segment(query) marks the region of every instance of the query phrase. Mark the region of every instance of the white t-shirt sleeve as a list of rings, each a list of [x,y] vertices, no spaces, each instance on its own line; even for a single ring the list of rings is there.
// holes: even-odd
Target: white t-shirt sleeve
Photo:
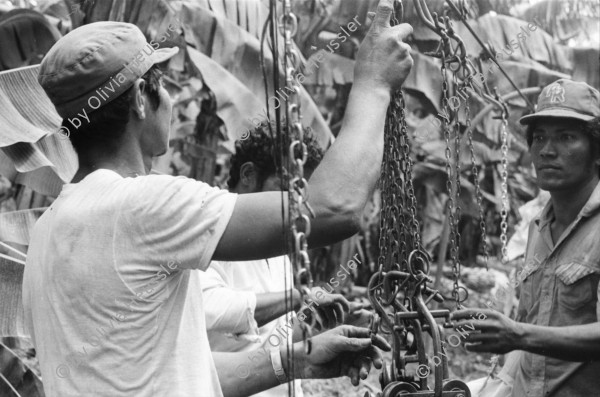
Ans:
[[[228,282],[226,277],[219,272],[220,268],[217,262],[213,262],[211,265],[200,277],[202,288],[206,320],[206,326],[208,331],[219,332],[238,336],[245,335],[252,337],[259,334],[258,326],[254,317],[256,305],[256,293],[252,291],[245,291],[234,289]]]
[[[209,266],[212,256],[233,212],[237,195],[189,178],[160,175],[150,175],[136,178],[128,186],[130,190],[126,195],[121,207],[122,223],[129,233],[138,233],[131,241],[155,262],[175,262],[179,268],[204,270]],[[127,247],[134,250],[137,247]]]

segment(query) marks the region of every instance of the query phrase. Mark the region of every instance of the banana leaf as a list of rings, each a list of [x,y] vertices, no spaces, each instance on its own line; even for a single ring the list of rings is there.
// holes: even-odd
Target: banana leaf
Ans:
[[[0,213],[0,241],[7,243],[13,243],[28,247],[30,239],[30,233],[35,223],[47,208],[35,208],[24,210],[5,212]]]
[[[24,265],[19,262],[0,257],[0,303],[0,336],[30,336],[24,325],[24,313],[22,299],[22,288]],[[0,241],[24,247],[29,245],[31,231],[35,223],[47,208],[36,208],[32,209],[0,213]],[[15,254],[9,251],[9,257]],[[19,261],[23,260],[19,257]]]
[[[560,1],[550,0],[543,0],[525,7],[521,7],[517,9],[518,16],[530,21],[535,18],[541,21],[546,30],[561,41],[565,42],[572,38],[584,36],[588,37],[598,31],[598,18],[600,18],[600,3],[593,1],[567,0]],[[594,41],[598,42],[597,37]]]
[[[539,26],[535,29],[533,25],[537,26],[537,22],[532,20],[523,20],[509,16],[486,14],[475,20],[468,21],[469,24],[484,43],[490,43],[497,52],[505,51],[503,60],[509,59],[520,61],[530,59],[560,72],[567,72],[573,68],[569,56],[567,47],[560,45],[546,32]],[[477,56],[483,51],[479,44],[463,23],[454,22],[455,30],[464,42],[468,55]],[[528,30],[531,23],[534,30]]]
[[[326,86],[331,87],[335,85],[344,85],[353,83],[355,61],[351,59],[324,50],[320,50],[312,55],[307,62],[308,66],[312,62],[319,64],[315,59],[321,55],[323,56],[321,64],[318,68],[310,68],[303,74],[306,78],[303,85],[309,85]]]
[[[33,370],[10,349],[0,341],[0,396],[7,397],[44,397],[45,395],[42,384],[41,378],[37,376]]]
[[[29,336],[24,324],[24,312],[22,300],[22,288],[24,265],[0,256],[0,302],[3,302],[0,306],[0,336]]]
[[[0,125],[0,173],[13,182],[27,186],[40,194],[56,197],[65,183],[71,180],[78,166],[78,160],[69,140],[62,137],[56,132],[61,122],[61,118],[37,81],[39,65],[0,72]]]
[[[195,43],[201,43],[205,49],[204,53],[226,70],[247,88],[259,100],[252,106],[259,111],[248,112],[245,108],[236,109],[236,113],[242,114],[243,119],[228,120],[223,118],[232,139],[240,137],[248,127],[252,127],[252,120],[257,118],[264,121],[267,117],[262,109],[266,108],[265,88],[260,65],[260,40],[250,33],[233,24],[230,20],[189,2],[183,2],[182,7],[182,20],[186,37],[193,37]],[[303,124],[312,128],[320,145],[325,148],[329,145],[332,135],[328,126],[315,103],[305,89],[301,86],[301,100]],[[217,80],[212,81],[205,76],[205,83],[212,88],[217,84],[223,83],[222,92],[230,98],[219,101],[217,95],[217,113],[221,112],[221,106],[230,106],[238,100],[231,97],[237,96],[238,92],[221,81]],[[265,49],[265,62],[267,66],[267,75],[271,76],[272,56],[266,44]],[[213,30],[212,44],[207,42],[205,33],[201,30],[210,25]],[[242,129],[231,129],[230,126],[240,122],[244,125]],[[269,98],[275,95],[272,89],[273,83],[269,80],[270,94]],[[268,114],[269,118],[274,119],[274,111]],[[196,61],[196,66],[202,71],[202,66]]]
[[[60,32],[46,20],[43,15],[33,10],[21,9],[15,9],[5,14],[0,17],[0,47],[2,50],[0,53],[0,71],[36,64],[40,63],[42,58],[50,48],[61,36]]]
[[[593,87],[600,90],[600,48],[596,47],[592,47],[570,48],[570,55],[574,66],[572,74],[573,74],[573,80],[586,82]]]

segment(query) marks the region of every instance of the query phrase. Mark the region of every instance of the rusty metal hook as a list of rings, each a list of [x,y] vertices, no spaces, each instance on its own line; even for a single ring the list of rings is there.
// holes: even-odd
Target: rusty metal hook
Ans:
[[[430,13],[425,0],[413,0],[413,3],[417,12],[417,14],[426,27],[438,34],[439,34],[437,28],[434,24],[434,21]]]
[[[389,319],[388,315],[376,296],[377,292],[381,285],[377,280],[384,277],[384,272],[380,271],[374,274],[369,281],[368,286],[367,294],[368,298],[372,305],[372,306],[379,315],[381,320],[387,326],[389,330],[392,330],[394,325]]]

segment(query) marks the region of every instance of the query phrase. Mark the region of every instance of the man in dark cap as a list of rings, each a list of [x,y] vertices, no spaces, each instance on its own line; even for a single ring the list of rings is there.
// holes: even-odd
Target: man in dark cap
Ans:
[[[520,122],[527,126],[527,140],[537,175],[538,187],[550,192],[551,198],[542,212],[530,225],[524,269],[520,277],[521,286],[520,301],[515,322],[498,312],[487,310],[465,310],[454,313],[453,318],[460,321],[456,326],[482,332],[471,332],[467,337],[467,349],[478,352],[506,353],[513,351],[522,351],[513,356],[519,361],[510,365],[515,371],[510,375],[514,380],[512,397],[568,397],[597,395],[600,388],[600,243],[597,235],[600,230],[600,97],[597,90],[582,82],[561,79],[544,88],[539,97],[536,112],[521,118]]]
[[[372,366],[382,367],[380,348],[391,348],[381,337],[370,339],[368,330],[344,325],[312,338],[312,352],[306,355],[302,342],[296,343],[289,352],[285,345],[255,359],[249,376],[241,378],[235,374],[236,368],[247,361],[247,353],[210,354],[205,325],[201,288],[191,271],[207,269],[211,260],[240,261],[283,255],[289,250],[283,243],[282,206],[286,214],[287,199],[277,192],[237,195],[188,178],[149,174],[153,158],[167,151],[172,106],[155,65],[175,54],[177,49],[161,49],[155,40],[147,43],[141,31],[132,24],[101,21],[78,28],[59,40],[43,59],[38,80],[63,118],[62,132],[69,137],[79,157],[79,170],[32,230],[24,278],[23,297],[26,319],[37,351],[47,396],[232,396],[252,394],[292,379],[349,376],[354,384],[366,377]],[[413,31],[408,24],[390,27],[391,0],[381,0],[370,31],[357,55],[354,82],[342,130],[313,175],[307,190],[314,213],[308,245],[323,246],[345,238],[357,232],[359,215],[375,187],[381,165],[385,116],[392,92],[400,87],[413,65],[408,46],[400,41]]]

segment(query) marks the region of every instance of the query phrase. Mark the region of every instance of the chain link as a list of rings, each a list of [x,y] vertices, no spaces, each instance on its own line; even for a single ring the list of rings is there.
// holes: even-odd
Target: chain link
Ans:
[[[471,127],[470,106],[468,99],[465,102],[466,132],[467,134],[471,160],[471,169],[474,182],[477,203],[479,215],[479,223],[482,241],[485,263],[487,268],[489,257],[489,250],[487,240],[487,234],[484,209],[483,206],[483,196],[479,179],[479,169],[476,163],[476,159],[473,140],[473,132]]]
[[[460,109],[460,105],[455,109],[454,116],[454,134],[455,156],[454,162],[455,166],[454,172],[455,179],[455,183],[454,187],[455,191],[455,205],[454,224],[455,246],[455,257],[452,258],[453,262],[454,287],[454,291],[457,309],[460,308],[461,301],[460,292],[460,285],[459,287],[461,269],[460,256],[461,235],[460,232],[461,208],[460,204],[461,184],[461,167],[460,163],[461,159],[461,138],[459,117]],[[457,74],[453,73],[453,83],[454,92],[457,93],[458,83]]]
[[[307,189],[308,183],[304,176],[304,166],[308,157],[307,147],[304,141],[304,130],[301,123],[302,118],[300,96],[300,88],[294,84],[296,69],[294,62],[299,59],[297,52],[293,44],[293,39],[298,30],[298,19],[292,12],[291,0],[283,0],[283,13],[280,18],[279,25],[283,35],[285,52],[284,61],[285,90],[290,93],[286,101],[286,113],[287,131],[290,135],[290,143],[287,156],[291,168],[288,193],[288,201],[289,215],[293,240],[293,251],[290,256],[294,269],[294,281],[297,288],[305,295],[311,290],[313,281],[310,265],[307,240],[310,233],[311,222],[309,217],[301,212],[304,206],[311,212],[308,203]],[[311,347],[311,329],[308,323],[304,321],[300,321],[306,353],[310,353]]]
[[[507,126],[508,122],[505,110],[502,113],[501,138],[501,151],[502,155],[501,162],[501,238],[500,236],[502,246],[501,250],[502,260],[505,264],[508,258],[507,251],[507,245],[508,239],[507,235],[508,229],[508,213],[509,209],[508,192],[508,135]]]
[[[460,182],[458,173],[453,179],[451,142],[451,133],[452,129],[450,125],[449,96],[449,90],[447,78],[447,71],[445,53],[445,43],[441,44],[441,59],[442,63],[441,67],[442,81],[442,102],[443,114],[447,117],[442,117],[442,125],[445,143],[445,156],[446,162],[445,166],[447,177],[446,186],[448,197],[447,205],[450,234],[449,242],[450,250],[450,255],[454,280],[452,294],[455,300],[457,309],[461,307],[460,288],[459,284],[460,274],[459,254],[458,250],[459,246],[458,220],[457,216],[460,211],[457,211],[458,203],[456,202],[455,195],[458,191],[458,185],[456,192],[453,187],[453,180]],[[455,154],[459,156],[459,149],[455,149]],[[460,168],[458,163],[455,170],[457,172]],[[455,122],[457,123],[456,117]]]

